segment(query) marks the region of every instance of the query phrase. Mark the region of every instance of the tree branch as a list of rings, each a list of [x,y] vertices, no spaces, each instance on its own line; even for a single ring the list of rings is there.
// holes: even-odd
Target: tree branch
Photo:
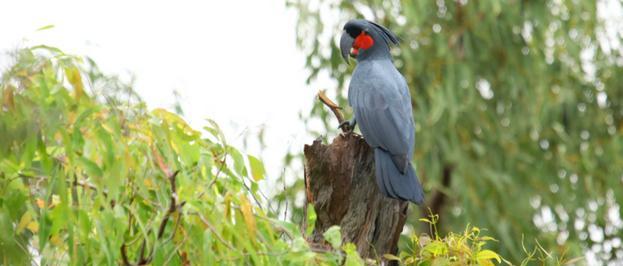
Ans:
[[[327,97],[325,93],[325,90],[320,90],[317,94],[318,97],[320,101],[328,107],[329,107],[332,112],[333,112],[337,119],[339,124],[341,124],[345,121],[343,115],[340,110],[343,109],[340,107],[334,102]]]
[[[166,225],[170,219],[171,215],[177,211],[184,206],[186,202],[184,201],[178,204],[178,197],[176,191],[176,178],[180,171],[178,169],[168,177],[169,182],[171,187],[171,192],[169,208],[162,219],[158,228],[157,239],[160,240],[163,238]],[[147,247],[146,239],[144,238],[140,248],[138,260],[136,264],[131,263],[128,259],[127,252],[127,248],[126,243],[123,243],[121,249],[123,264],[127,266],[130,265],[144,265],[148,264],[152,261],[155,250],[153,248],[150,253],[149,256],[145,257],[145,251]],[[170,239],[172,239],[175,234],[177,230],[177,225],[171,234]],[[181,212],[179,217],[177,218],[181,220]]]

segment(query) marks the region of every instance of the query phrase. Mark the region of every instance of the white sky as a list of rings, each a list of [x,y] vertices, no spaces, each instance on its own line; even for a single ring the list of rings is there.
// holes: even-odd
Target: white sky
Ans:
[[[4,1],[0,6],[0,51],[5,52],[30,45],[45,44],[59,47],[67,53],[92,56],[105,73],[120,74],[128,78],[132,72],[136,78],[135,88],[151,108],[172,107],[174,100],[172,92],[176,88],[181,94],[185,117],[197,129],[204,125],[204,118],[212,118],[220,124],[229,140],[240,148],[243,133],[254,135],[262,126],[266,126],[266,142],[268,146],[263,155],[270,178],[276,178],[280,171],[281,161],[288,147],[301,150],[303,143],[312,141],[312,137],[307,136],[298,115],[299,110],[310,110],[317,90],[305,85],[304,55],[296,49],[295,36],[296,13],[287,9],[283,0],[259,1],[255,0],[229,1],[87,1],[60,0],[52,1],[22,0],[18,1]],[[256,144],[246,150],[253,155],[260,152]],[[43,31],[35,30],[50,23],[56,27]],[[6,55],[0,56],[0,66],[6,66]]]

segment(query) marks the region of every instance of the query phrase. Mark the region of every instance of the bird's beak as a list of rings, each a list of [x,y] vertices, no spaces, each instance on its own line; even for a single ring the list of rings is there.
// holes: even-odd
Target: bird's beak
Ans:
[[[348,63],[348,57],[350,54],[354,40],[346,31],[344,31],[340,39],[340,46],[341,54],[345,61]]]

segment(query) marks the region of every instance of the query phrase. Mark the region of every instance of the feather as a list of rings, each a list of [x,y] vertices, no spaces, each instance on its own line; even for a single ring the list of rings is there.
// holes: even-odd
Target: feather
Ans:
[[[398,45],[400,41],[396,34],[392,32],[388,29],[381,25],[375,22],[369,21],[367,22],[371,24],[372,24],[374,28],[378,31],[388,45],[388,46],[391,44]]]

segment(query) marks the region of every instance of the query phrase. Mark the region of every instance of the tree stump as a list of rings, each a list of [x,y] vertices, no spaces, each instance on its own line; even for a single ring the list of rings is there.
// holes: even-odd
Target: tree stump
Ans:
[[[322,235],[330,227],[334,225],[340,225],[343,241],[356,244],[359,254],[364,258],[381,259],[384,253],[397,254],[397,243],[407,218],[408,202],[388,198],[379,192],[375,179],[374,153],[361,136],[351,133],[338,135],[330,145],[322,144],[320,140],[316,140],[312,145],[305,145],[304,150],[305,160],[305,182],[307,203],[313,203],[317,216],[314,230],[310,240],[317,245],[325,243]]]

